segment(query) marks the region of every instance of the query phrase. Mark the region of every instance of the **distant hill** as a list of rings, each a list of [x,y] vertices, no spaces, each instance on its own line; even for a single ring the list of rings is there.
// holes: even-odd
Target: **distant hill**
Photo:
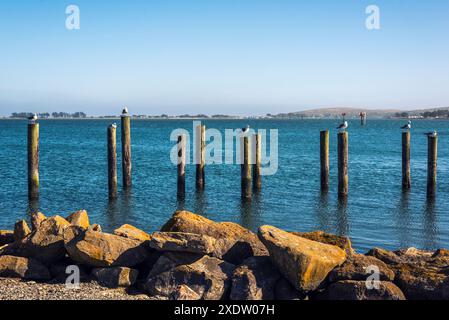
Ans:
[[[402,111],[398,109],[375,109],[353,108],[346,107],[344,108],[329,108],[313,109],[296,112],[286,113],[279,114],[274,117],[279,118],[318,118],[337,118],[341,117],[342,113],[346,113],[347,118],[359,117],[360,112],[364,112],[371,118],[379,118],[392,117],[397,113]]]
[[[341,108],[331,108],[311,109],[302,111],[286,113],[282,113],[275,115],[269,115],[274,118],[340,118],[343,113],[345,113],[347,118],[358,118],[361,112],[365,112],[368,118],[405,118],[409,117],[414,118],[445,118],[449,117],[449,107],[427,108],[411,110],[389,109],[378,109],[356,108],[345,107]]]

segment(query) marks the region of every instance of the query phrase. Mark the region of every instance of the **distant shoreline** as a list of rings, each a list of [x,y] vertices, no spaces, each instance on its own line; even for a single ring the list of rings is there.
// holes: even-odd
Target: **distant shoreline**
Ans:
[[[340,117],[331,118],[327,117],[320,118],[316,117],[305,117],[303,118],[287,117],[224,117],[220,118],[216,117],[191,118],[183,117],[169,117],[167,118],[151,117],[144,118],[140,117],[132,117],[131,120],[144,121],[159,121],[194,120],[212,121],[233,120],[247,120],[251,121],[256,120],[282,120],[286,121],[305,120],[339,120],[342,118]],[[80,121],[109,120],[114,120],[118,121],[122,118],[119,116],[117,117],[99,117],[77,118],[43,118],[38,121],[65,121],[69,120]],[[386,118],[378,117],[368,118],[367,121],[386,120],[411,120],[413,121],[426,120],[447,121],[449,118],[420,118],[384,117]],[[0,121],[27,121],[27,119],[22,118],[0,117]],[[347,117],[346,120],[360,121],[360,119],[356,117]]]

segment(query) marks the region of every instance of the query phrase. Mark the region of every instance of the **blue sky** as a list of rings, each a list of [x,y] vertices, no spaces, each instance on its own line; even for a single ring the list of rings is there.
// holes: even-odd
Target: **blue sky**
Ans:
[[[449,0],[414,1],[388,0],[377,1],[333,0],[120,0],[114,1],[84,0],[12,0],[0,2],[0,116],[16,111],[84,111],[92,115],[117,113],[122,105],[128,105],[132,113],[159,114],[205,113],[258,114],[285,112],[322,107],[415,108],[449,105]],[[372,3],[380,7],[382,29],[373,31],[365,29],[365,8]],[[70,31],[65,28],[65,8],[71,4],[79,5],[81,15],[81,29]]]

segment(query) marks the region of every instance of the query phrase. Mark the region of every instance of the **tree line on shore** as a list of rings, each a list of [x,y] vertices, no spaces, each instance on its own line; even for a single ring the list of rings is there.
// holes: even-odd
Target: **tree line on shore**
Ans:
[[[68,113],[66,112],[52,112],[51,114],[47,112],[43,112],[45,113],[37,113],[38,117],[43,119],[50,118],[85,118],[88,116],[83,112]],[[27,118],[33,115],[35,113],[27,112],[13,112],[10,117],[13,118]]]

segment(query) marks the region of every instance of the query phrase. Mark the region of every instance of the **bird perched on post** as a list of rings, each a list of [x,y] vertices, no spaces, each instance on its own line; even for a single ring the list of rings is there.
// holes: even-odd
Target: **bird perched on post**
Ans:
[[[248,132],[250,128],[250,127],[248,124],[247,126],[241,129],[242,133],[244,134]]]
[[[117,128],[117,124],[115,123],[114,123],[110,125],[112,128]]]
[[[432,132],[427,132],[426,135],[430,137],[436,137],[437,135],[437,131],[435,130]]]
[[[401,129],[406,130],[410,130],[411,128],[411,121],[409,120],[407,124],[401,127]]]
[[[122,115],[128,115],[128,108],[125,106],[122,111]]]
[[[348,123],[349,122],[345,121],[337,127],[338,130],[342,130],[343,131],[347,129],[348,127]]]
[[[34,114],[28,117],[27,119],[28,119],[30,123],[35,123],[38,118],[36,113],[34,113]]]

